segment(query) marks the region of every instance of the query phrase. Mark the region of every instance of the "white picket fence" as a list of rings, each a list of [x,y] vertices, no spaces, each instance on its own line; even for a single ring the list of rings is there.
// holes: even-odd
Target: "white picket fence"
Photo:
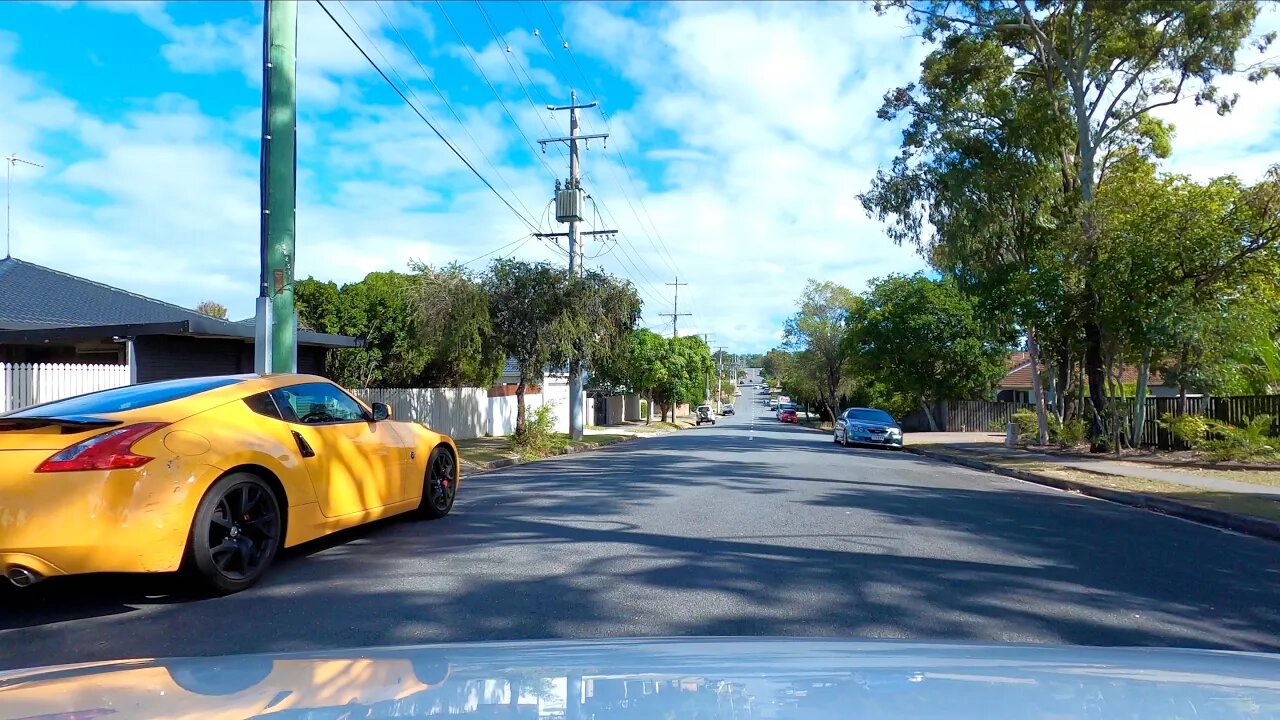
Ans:
[[[27,363],[0,363],[0,411],[5,412],[90,392],[129,385],[129,370],[127,366],[99,364]]]

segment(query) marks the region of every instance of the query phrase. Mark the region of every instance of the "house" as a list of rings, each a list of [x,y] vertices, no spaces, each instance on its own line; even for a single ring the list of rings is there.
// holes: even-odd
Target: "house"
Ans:
[[[1006,373],[997,386],[996,401],[1032,403],[1031,363],[1029,353],[1024,351],[1018,351],[1011,354],[1006,360]],[[1177,387],[1165,386],[1163,377],[1156,371],[1148,374],[1148,397],[1175,397],[1178,393]],[[1138,368],[1125,366],[1121,368],[1120,380],[1128,389],[1136,386],[1138,379]],[[1052,393],[1048,390],[1050,381],[1041,363],[1041,380],[1045,386],[1048,400],[1052,403]]]
[[[252,321],[228,321],[18,259],[0,259],[0,363],[58,363],[128,365],[131,383],[186,377],[253,372],[255,327]],[[326,353],[333,348],[358,347],[363,341],[353,337],[298,331],[298,372],[324,374]]]

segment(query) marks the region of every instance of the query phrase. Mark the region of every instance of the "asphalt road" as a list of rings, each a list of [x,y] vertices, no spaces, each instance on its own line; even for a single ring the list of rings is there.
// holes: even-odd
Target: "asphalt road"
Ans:
[[[454,513],[442,521],[391,520],[286,553],[263,584],[242,594],[209,600],[169,594],[173,585],[165,578],[106,577],[50,581],[21,594],[7,591],[0,606],[0,668],[128,657],[207,655],[490,639],[689,635],[797,635],[1114,645],[1153,645],[1280,650],[1280,545],[891,451],[841,449],[825,434],[776,423],[748,390],[736,416],[709,426],[569,457],[489,473],[464,481]]]

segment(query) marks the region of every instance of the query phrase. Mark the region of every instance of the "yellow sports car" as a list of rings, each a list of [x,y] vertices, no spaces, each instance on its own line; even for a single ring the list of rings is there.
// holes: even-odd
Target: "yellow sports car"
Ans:
[[[413,422],[391,421],[389,407],[378,402],[369,407],[323,377],[281,374],[192,378],[134,385],[74,397],[0,415],[0,568],[14,585],[25,586],[49,576],[97,572],[165,572],[187,570],[214,591],[228,593],[247,588],[261,577],[279,550],[355,525],[416,509],[429,518],[444,517],[452,508],[459,479],[458,454],[452,439]]]

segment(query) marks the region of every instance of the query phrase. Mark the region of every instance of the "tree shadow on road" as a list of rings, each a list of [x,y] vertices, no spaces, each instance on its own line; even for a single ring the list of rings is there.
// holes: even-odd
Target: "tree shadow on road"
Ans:
[[[815,438],[811,443],[769,433],[717,435],[713,448],[690,432],[468,478],[455,513],[439,521],[392,520],[339,534],[288,552],[261,586],[232,597],[170,603],[114,589],[124,579],[88,579],[48,607],[28,605],[0,636],[0,667],[138,656],[203,655],[468,640],[655,635],[784,635],[882,637],[981,641],[1030,640],[1089,645],[1165,645],[1280,650],[1280,593],[1274,544],[888,451],[839,449],[824,436],[796,429]],[[761,496],[780,512],[777,529],[761,522],[740,534],[713,533],[692,523],[656,524],[654,516],[682,498],[730,498],[735,492]],[[795,453],[809,464],[778,463],[773,452]],[[89,624],[55,624],[76,617],[103,619]],[[795,467],[827,469],[805,478]],[[733,512],[732,508],[706,507],[707,514]]]

